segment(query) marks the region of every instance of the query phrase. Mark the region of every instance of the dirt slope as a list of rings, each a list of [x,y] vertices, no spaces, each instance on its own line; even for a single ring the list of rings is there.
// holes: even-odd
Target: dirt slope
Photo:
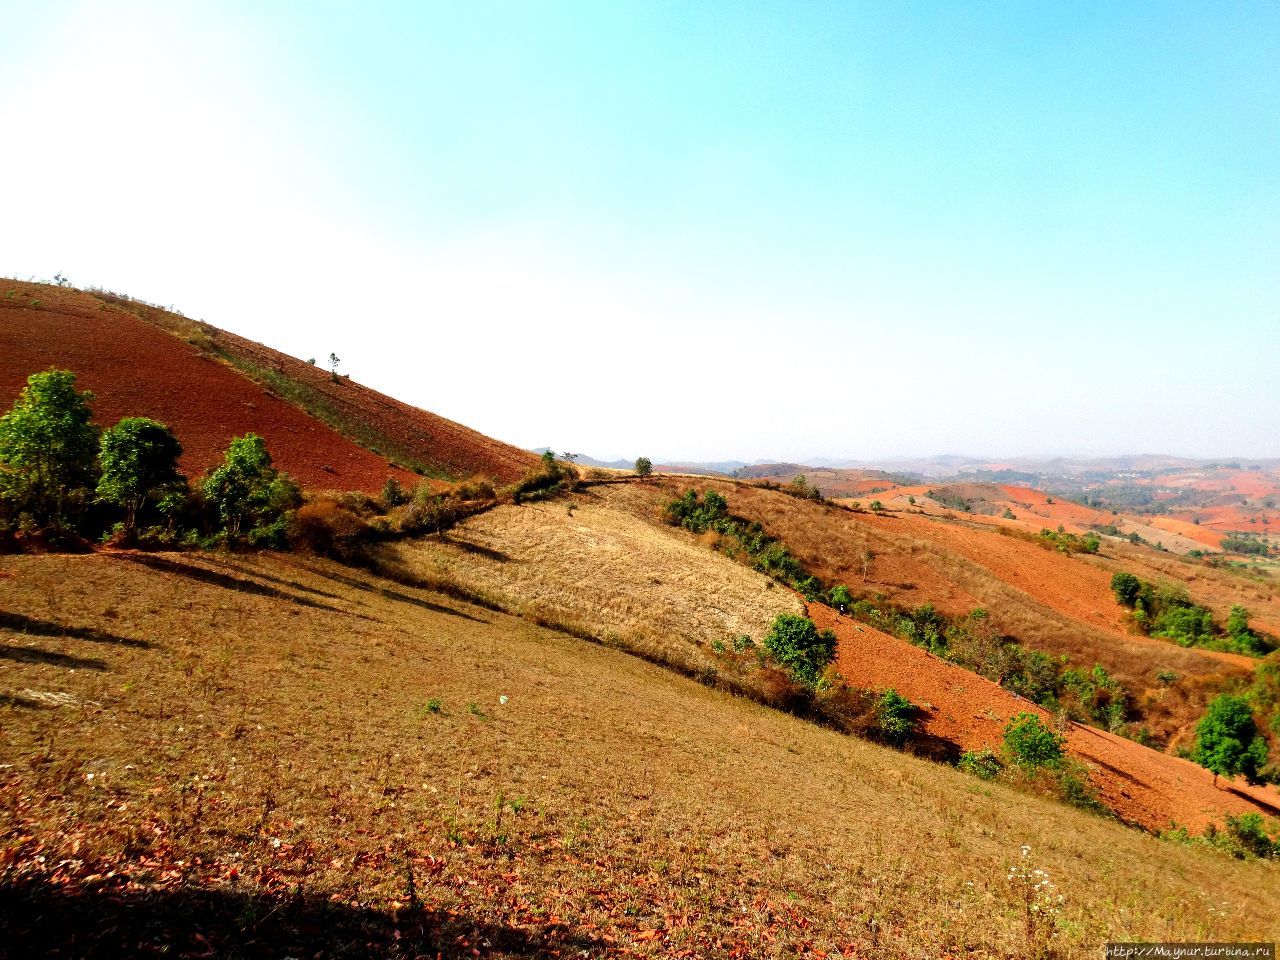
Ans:
[[[192,477],[217,462],[232,437],[253,431],[265,437],[277,464],[311,488],[376,490],[393,474],[410,483],[417,478],[392,462],[424,467],[437,475],[464,476],[479,473],[504,481],[522,474],[533,456],[340,377],[335,383],[327,372],[236,336],[166,312],[125,301],[123,307],[79,290],[0,280],[0,405],[9,406],[30,373],[56,366],[76,372],[81,386],[94,390],[96,420],[106,425],[125,415],[146,415],[169,424],[184,445],[183,467]],[[382,451],[376,454],[281,396],[282,385],[332,422],[360,427],[359,440]],[[269,388],[252,380],[223,358],[285,378]]]
[[[819,627],[833,629],[839,638],[838,661],[841,671],[852,684],[880,689],[891,687],[924,708],[923,724],[928,732],[965,750],[1001,747],[1004,724],[1020,711],[1036,712],[1049,723],[1054,719],[1047,711],[985,679],[900,640],[842,616],[820,604],[808,604],[809,615]],[[1221,824],[1224,815],[1255,811],[1271,816],[1280,815],[1280,791],[1273,787],[1254,787],[1238,782],[1215,788],[1211,774],[1193,763],[1155,751],[1093,727],[1072,723],[1066,731],[1069,753],[1085,763],[1103,802],[1125,821],[1157,832],[1176,823],[1200,832],[1212,821]]]

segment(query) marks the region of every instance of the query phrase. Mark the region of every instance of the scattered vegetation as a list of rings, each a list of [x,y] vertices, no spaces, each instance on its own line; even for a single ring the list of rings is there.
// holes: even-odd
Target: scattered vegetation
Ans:
[[[1167,638],[1182,646],[1195,646],[1261,657],[1276,647],[1273,640],[1252,630],[1249,625],[1250,615],[1245,607],[1237,605],[1232,608],[1224,630],[1217,626],[1209,609],[1193,602],[1184,586],[1173,584],[1154,585],[1122,570],[1112,576],[1111,588],[1119,604],[1131,609],[1133,622],[1141,631],[1152,636]]]
[[[194,494],[178,468],[182,445],[164,424],[142,417],[128,417],[102,432],[92,421],[92,393],[77,391],[73,372],[51,370],[33,374],[12,409],[0,419],[0,531],[11,549],[42,545],[73,546],[108,538],[120,544],[162,546],[228,544],[234,546],[281,546],[301,494],[293,479],[273,468],[264,440],[251,434],[233,440],[221,465],[202,478]]]

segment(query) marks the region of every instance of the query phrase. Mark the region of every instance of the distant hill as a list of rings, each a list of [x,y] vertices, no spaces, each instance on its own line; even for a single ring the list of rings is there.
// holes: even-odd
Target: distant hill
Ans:
[[[531,454],[293,357],[207,324],[131,299],[111,294],[8,280],[0,282],[0,408],[7,408],[32,372],[58,367],[76,372],[80,386],[94,391],[96,420],[105,425],[127,415],[147,415],[170,425],[184,447],[183,468],[193,476],[218,462],[230,439],[251,431],[264,437],[278,465],[312,488],[378,490],[390,475],[409,483],[421,475],[444,479],[485,475],[502,482],[516,479],[537,461]]]

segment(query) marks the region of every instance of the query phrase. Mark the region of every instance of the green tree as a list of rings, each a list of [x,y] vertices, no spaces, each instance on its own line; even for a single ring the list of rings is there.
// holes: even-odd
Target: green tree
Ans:
[[[889,688],[885,690],[877,700],[875,709],[876,729],[884,739],[895,745],[901,745],[915,733],[916,725],[916,708],[912,703],[893,689]]]
[[[29,515],[36,524],[61,526],[69,509],[83,503],[94,485],[99,432],[91,422],[93,393],[75,390],[76,375],[66,370],[51,370],[31,375],[12,409],[0,419],[0,496],[7,500],[15,513]]]
[[[223,529],[229,538],[238,539],[245,532],[252,542],[273,545],[283,538],[285,516],[287,511],[297,506],[300,500],[300,492],[291,478],[275,469],[264,440],[254,433],[233,440],[226,451],[223,464],[204,477],[202,488],[206,501],[216,509]]]
[[[648,477],[652,472],[652,463],[649,458],[642,456],[636,459],[634,467],[635,473],[641,477]]]
[[[1206,713],[1196,726],[1197,740],[1191,759],[1213,772],[1215,785],[1219,776],[1233,777],[1242,773],[1250,782],[1256,779],[1258,771],[1267,761],[1268,751],[1266,743],[1258,731],[1246,697],[1223,694],[1211,702]]]
[[[763,640],[763,644],[776,661],[786,668],[796,681],[811,688],[816,687],[823,670],[835,659],[836,636],[830,630],[818,631],[812,620],[802,615],[787,613],[781,613],[775,618]]]
[[[186,487],[186,481],[179,471],[177,462],[183,448],[166,425],[144,417],[124,418],[101,435],[99,458],[102,472],[97,487],[98,496],[103,500],[121,507],[125,513],[125,530],[133,531],[139,512],[151,501],[155,501]]]
[[[1141,592],[1142,582],[1133,574],[1121,571],[1114,574],[1111,580],[1111,588],[1120,604],[1133,608]]]
[[[1053,766],[1061,761],[1065,743],[1064,738],[1047,726],[1036,713],[1022,712],[1009,721],[1004,732],[1004,742],[1010,756],[1015,762],[1028,767]]]

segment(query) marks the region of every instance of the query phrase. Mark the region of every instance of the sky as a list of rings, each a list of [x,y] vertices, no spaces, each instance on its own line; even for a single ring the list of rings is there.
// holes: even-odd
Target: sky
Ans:
[[[1264,3],[808,2],[128,3],[0,2],[0,276],[71,279],[173,307],[304,359],[336,353],[353,379],[520,446],[654,460],[870,458],[956,453],[990,456],[1156,452],[1193,456],[1280,457],[1280,4]]]

